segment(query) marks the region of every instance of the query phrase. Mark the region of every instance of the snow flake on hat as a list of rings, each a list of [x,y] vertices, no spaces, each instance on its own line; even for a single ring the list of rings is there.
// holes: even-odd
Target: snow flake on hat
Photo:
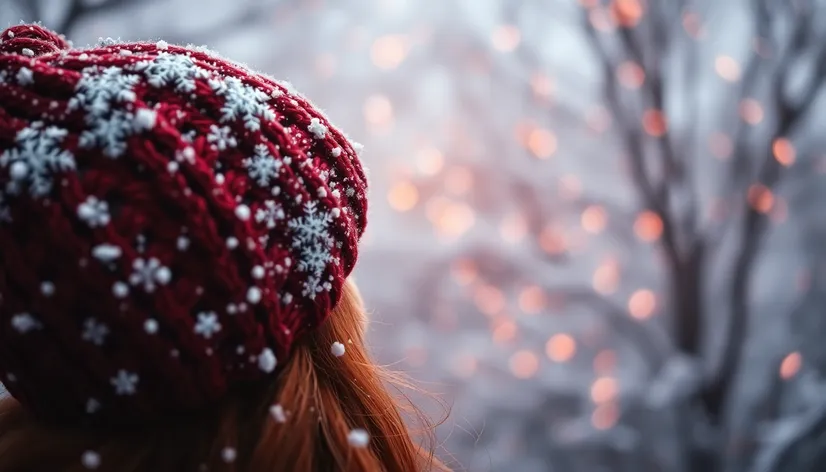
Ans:
[[[6,186],[6,193],[17,194],[27,185],[31,197],[44,197],[50,193],[54,185],[53,174],[62,171],[74,170],[76,166],[73,154],[59,146],[67,134],[67,130],[52,126],[46,126],[41,122],[33,122],[31,125],[19,131],[16,136],[16,147],[4,151],[0,156],[0,168],[8,169],[10,179]]]
[[[303,283],[302,295],[311,299],[315,298],[316,294],[325,291],[329,291],[332,287],[330,283],[323,280],[323,275],[329,264],[336,261],[331,252],[334,242],[329,232],[330,226],[334,219],[331,212],[319,211],[316,201],[312,201],[304,203],[304,214],[287,222],[292,232],[293,241],[292,245],[300,250],[298,269],[306,274],[307,278]]]
[[[196,64],[190,57],[183,55],[161,53],[151,60],[142,61],[133,65],[130,69],[143,73],[151,86],[158,88],[171,86],[178,92],[193,92],[196,87],[196,80],[209,78],[209,72]]]
[[[100,200],[94,196],[88,196],[86,200],[79,205],[77,209],[77,216],[84,221],[88,226],[93,227],[106,226],[110,221],[110,216],[107,202]]]
[[[34,83],[34,78],[33,71],[26,67],[21,67],[16,75],[17,82],[22,86],[26,86],[30,85]]]
[[[81,78],[76,86],[76,94],[69,102],[68,107],[69,111],[83,109],[87,113],[85,120],[88,127],[80,136],[79,145],[83,148],[101,147],[106,157],[119,158],[127,148],[126,139],[130,136],[152,127],[154,123],[154,117],[144,112],[137,117],[134,113],[113,107],[113,105],[135,102],[136,96],[134,88],[140,81],[140,76],[128,73],[117,67],[100,68],[96,65],[83,69]]]
[[[319,118],[312,118],[310,124],[307,129],[314,135],[316,139],[323,139],[326,135],[328,131],[328,127],[323,124]]]
[[[210,86],[216,94],[224,98],[225,102],[221,109],[222,115],[221,121],[225,122],[239,119],[243,121],[246,128],[251,131],[261,130],[261,120],[270,121],[275,120],[275,114],[268,103],[270,97],[262,91],[244,83],[239,79],[232,76],[221,79],[214,78],[208,81]]]
[[[242,164],[247,170],[250,178],[256,181],[259,186],[266,187],[277,178],[279,172],[282,166],[282,162],[271,154],[268,148],[265,144],[258,144],[255,147],[253,156],[243,159]]]
[[[209,339],[215,334],[221,330],[221,326],[218,320],[217,314],[214,312],[202,312],[197,315],[198,319],[194,328],[195,333],[203,336],[204,338]]]
[[[233,135],[231,129],[227,126],[220,127],[214,124],[210,126],[210,131],[207,136],[207,141],[212,144],[218,151],[223,151],[229,148],[233,148],[237,146],[237,140]]]
[[[275,355],[273,351],[269,348],[265,348],[257,358],[258,367],[263,371],[267,373],[273,372],[277,366],[277,360]]]
[[[274,229],[278,221],[284,219],[285,215],[282,205],[272,200],[266,200],[263,207],[257,209],[255,216],[255,220],[259,223],[265,224],[268,229]]]
[[[21,313],[14,315],[11,319],[11,326],[17,331],[22,334],[28,333],[28,332],[42,328],[40,322],[29,313]]]
[[[136,393],[139,380],[138,374],[121,369],[118,372],[116,376],[110,379],[110,382],[115,389],[115,394],[122,396],[134,395]]]
[[[171,271],[166,267],[162,265],[160,261],[156,258],[142,259],[144,258],[136,258],[133,262],[133,271],[129,278],[129,282],[133,285],[143,285],[145,292],[152,293],[156,288],[156,284],[165,285],[171,280]]]
[[[84,327],[82,335],[82,339],[98,346],[103,345],[106,337],[109,333],[109,330],[107,326],[93,318],[87,318],[84,323]]]

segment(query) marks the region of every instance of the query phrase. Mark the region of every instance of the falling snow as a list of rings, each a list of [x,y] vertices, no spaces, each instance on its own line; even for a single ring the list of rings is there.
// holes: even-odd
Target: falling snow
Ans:
[[[26,185],[31,196],[37,198],[46,196],[51,192],[54,185],[54,174],[61,172],[75,169],[75,160],[73,154],[59,147],[67,134],[66,130],[53,126],[46,126],[41,122],[34,122],[29,126],[19,131],[16,136],[16,147],[4,151],[0,157],[0,167],[9,171],[10,179],[6,186],[6,192],[15,195],[20,193]]]
[[[24,334],[34,330],[40,329],[42,326],[38,320],[28,313],[21,313],[14,315],[11,319],[11,326],[20,333]]]

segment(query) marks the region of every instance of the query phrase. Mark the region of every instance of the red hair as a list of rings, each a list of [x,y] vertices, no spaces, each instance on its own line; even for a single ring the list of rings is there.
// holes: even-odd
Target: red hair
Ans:
[[[189,471],[230,472],[289,471],[304,472],[341,471],[354,472],[371,471],[401,472],[449,470],[433,456],[434,440],[430,425],[420,431],[420,438],[413,438],[401,413],[414,413],[422,422],[427,420],[411,405],[407,408],[387,390],[386,383],[406,386],[399,377],[372,362],[364,346],[364,327],[366,319],[361,299],[354,285],[348,282],[344,287],[342,299],[328,320],[316,331],[298,343],[283,372],[273,381],[234,393],[222,403],[199,415],[168,419],[163,423],[132,431],[98,431],[62,429],[39,423],[11,397],[0,401],[0,472],[79,472],[89,470],[82,462],[83,454],[99,459],[98,472],[184,472]],[[363,428],[371,437],[365,448],[349,445],[348,436],[353,428]],[[336,358],[329,349],[336,340],[346,345],[346,354]],[[286,414],[270,414],[277,403]]]

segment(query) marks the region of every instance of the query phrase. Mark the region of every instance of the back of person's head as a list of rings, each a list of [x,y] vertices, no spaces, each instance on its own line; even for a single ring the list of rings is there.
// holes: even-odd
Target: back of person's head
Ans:
[[[371,362],[364,345],[365,312],[358,291],[348,278],[356,263],[359,241],[366,226],[367,182],[354,144],[292,87],[198,48],[109,41],[91,49],[71,49],[64,39],[37,25],[19,25],[0,34],[0,378],[13,397],[0,401],[0,472],[136,471],[414,471],[444,468],[432,457],[432,443],[420,446],[406,427],[399,402],[385,388],[399,380]]]

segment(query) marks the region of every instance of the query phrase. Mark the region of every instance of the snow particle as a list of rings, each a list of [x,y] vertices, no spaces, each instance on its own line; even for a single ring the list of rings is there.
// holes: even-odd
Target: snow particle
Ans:
[[[171,273],[170,269],[162,265],[160,261],[156,258],[142,259],[144,258],[138,258],[133,261],[133,271],[129,278],[129,282],[133,285],[142,285],[144,289],[147,293],[152,293],[156,289],[157,285],[167,285],[171,279]]]
[[[319,118],[312,118],[310,124],[307,129],[311,133],[313,134],[316,139],[322,139],[326,136],[328,129],[320,120]]]
[[[53,295],[55,291],[55,286],[52,282],[48,281],[45,281],[41,283],[41,292],[44,296],[49,297]]]
[[[110,244],[101,244],[92,248],[92,255],[99,260],[103,262],[110,262],[118,258],[122,255],[122,251],[120,247]]]
[[[167,50],[169,46],[169,44],[165,41],[161,40],[156,43],[156,45],[157,49],[162,50]]]
[[[81,462],[84,468],[92,470],[96,469],[100,466],[101,460],[100,455],[96,452],[89,450],[83,453],[81,457]]]
[[[345,353],[345,345],[337,341],[332,343],[331,348],[331,353],[336,357],[342,357]]]
[[[183,251],[184,251],[189,247],[190,241],[186,236],[179,236],[176,243],[177,247],[178,250]]]
[[[158,322],[154,319],[147,319],[144,323],[144,329],[146,333],[151,334],[156,334],[158,331],[159,327]]]
[[[116,298],[124,298],[128,295],[129,291],[128,285],[123,282],[114,282],[112,289],[113,293]]]
[[[235,449],[230,447],[226,447],[221,451],[222,460],[226,463],[231,463],[236,460],[237,454]]]
[[[231,237],[227,237],[226,244],[229,249],[234,249],[239,246],[239,242],[237,238],[231,236]]]
[[[286,423],[286,413],[281,404],[276,404],[271,406],[269,410],[271,415],[275,422],[280,423]]]
[[[34,318],[31,314],[27,313],[21,313],[14,315],[11,319],[11,325],[18,333],[24,334],[34,330],[40,329],[41,325],[39,321]]]
[[[357,448],[365,448],[369,443],[370,438],[369,434],[366,430],[359,428],[351,430],[348,434],[348,442],[350,446]]]
[[[337,158],[338,157],[340,156],[342,152],[342,148],[340,147],[334,147],[331,152],[332,156]]]
[[[247,292],[246,298],[249,303],[254,304],[259,303],[262,297],[262,293],[259,287],[250,287]]]
[[[155,125],[157,120],[157,113],[153,110],[144,108],[137,110],[134,120],[135,128],[138,132],[152,129]]]
[[[277,365],[277,360],[275,355],[273,351],[269,348],[265,348],[257,358],[258,366],[263,372],[270,373],[274,371]]]
[[[255,265],[252,269],[251,273],[254,279],[263,279],[265,275],[265,268],[259,265]]]
[[[240,204],[235,209],[235,213],[236,217],[243,221],[249,220],[251,214],[250,208],[244,204]]]

